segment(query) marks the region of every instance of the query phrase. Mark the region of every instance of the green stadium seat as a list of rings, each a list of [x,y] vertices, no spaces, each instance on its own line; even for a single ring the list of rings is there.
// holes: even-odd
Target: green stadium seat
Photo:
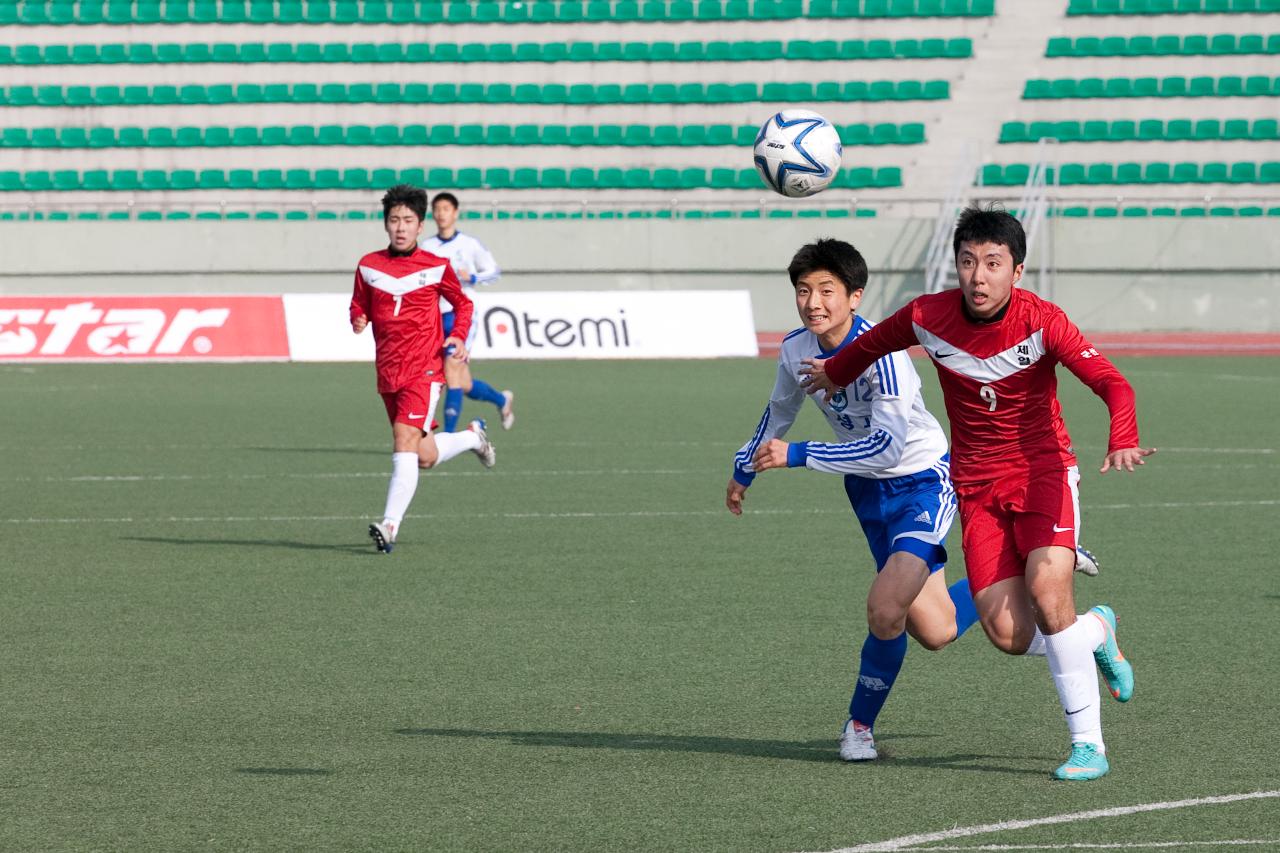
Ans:
[[[1199,141],[1210,141],[1222,138],[1222,125],[1217,119],[1204,119],[1195,122],[1192,134],[1192,138]]]
[[[210,124],[201,134],[201,144],[212,149],[221,149],[221,147],[228,147],[232,141],[232,129],[215,124]]]
[[[1134,121],[1128,120],[1118,120],[1110,123],[1108,134],[1110,141],[1131,141],[1137,139],[1137,125]]]
[[[57,129],[49,127],[43,128],[35,128],[30,131],[29,140],[30,147],[49,148],[60,147],[61,143],[59,133]]]
[[[1166,163],[1155,162],[1146,164],[1143,168],[1142,175],[1142,182],[1149,184],[1160,184],[1172,182],[1172,171],[1170,165]]]
[[[27,171],[23,177],[23,189],[30,191],[46,191],[55,189],[53,178],[49,172],[41,170]]]
[[[315,186],[311,172],[306,169],[287,169],[284,175],[284,188],[292,190],[312,189]]]
[[[339,125],[325,125],[315,128],[315,136],[306,144],[325,145],[340,145],[345,144],[346,138],[344,128]],[[307,135],[307,131],[302,131],[303,135]],[[291,138],[291,144],[298,144],[292,142],[292,135]]]

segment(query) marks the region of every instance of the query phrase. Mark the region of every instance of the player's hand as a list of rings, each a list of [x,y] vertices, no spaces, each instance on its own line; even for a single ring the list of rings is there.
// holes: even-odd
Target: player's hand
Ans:
[[[351,320],[353,333],[360,334],[365,329],[368,324],[368,319],[365,315],[361,315]]]
[[[466,362],[468,355],[464,341],[454,336],[448,336],[444,342],[444,349],[450,359],[461,362]],[[452,351],[449,350],[452,346]]]
[[[787,466],[789,443],[778,439],[773,439],[759,447],[753,459],[753,466],[756,472]]]
[[[455,273],[458,278],[460,283],[469,283],[471,278],[471,272],[464,268],[455,268]]]
[[[1128,448],[1111,452],[1106,455],[1100,473],[1105,473],[1112,469],[1133,472],[1136,465],[1140,466],[1145,464],[1144,458],[1156,453],[1158,449]]]
[[[726,506],[732,514],[739,517],[742,513],[742,504],[747,488],[730,477],[727,488],[726,497]]]
[[[800,382],[807,394],[814,394],[822,390],[824,401],[829,400],[840,390],[825,372],[825,359],[806,358],[802,362],[804,366],[800,368],[799,373],[806,377]]]

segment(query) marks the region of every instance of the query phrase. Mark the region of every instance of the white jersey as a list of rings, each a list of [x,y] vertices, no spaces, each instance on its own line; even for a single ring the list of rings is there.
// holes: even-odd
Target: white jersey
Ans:
[[[836,434],[836,443],[805,442],[792,444],[788,465],[876,479],[885,479],[918,473],[934,466],[948,450],[946,435],[923,403],[920,379],[906,352],[898,351],[879,360],[850,385],[825,402],[818,393],[811,396]],[[828,358],[873,325],[855,315],[850,333],[837,349],[824,352],[817,336],[802,328],[788,334],[781,345],[776,385],[753,438],[735,455],[734,478],[747,486],[755,474],[752,461],[760,444],[784,436],[794,421],[807,395],[800,383],[803,358]]]
[[[427,252],[448,259],[456,274],[460,269],[467,271],[468,277],[458,276],[465,292],[478,285],[489,285],[500,277],[501,271],[491,253],[476,237],[455,230],[454,236],[445,241],[437,234],[422,241],[419,246]],[[452,306],[442,298],[441,303],[441,311],[452,311]]]

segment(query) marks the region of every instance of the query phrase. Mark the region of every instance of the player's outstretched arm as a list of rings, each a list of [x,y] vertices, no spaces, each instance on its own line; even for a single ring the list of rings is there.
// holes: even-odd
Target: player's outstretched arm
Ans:
[[[747,489],[748,488],[731,477],[727,487],[725,504],[729,511],[736,516],[742,515],[742,505]]]
[[[1100,473],[1106,473],[1110,470],[1125,470],[1131,472],[1135,471],[1135,466],[1145,465],[1145,458],[1158,452],[1156,448],[1146,449],[1137,447],[1116,450],[1110,452],[1105,456],[1104,461],[1100,469]]]

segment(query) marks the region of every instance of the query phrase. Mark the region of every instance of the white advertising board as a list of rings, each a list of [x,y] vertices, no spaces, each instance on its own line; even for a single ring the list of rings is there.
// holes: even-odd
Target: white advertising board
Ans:
[[[474,335],[471,353],[478,358],[548,359],[708,358],[733,356],[756,357],[758,352],[749,291],[567,291],[519,293],[475,293]],[[372,361],[374,349],[371,334],[353,335],[348,320],[349,297],[339,294],[287,294],[283,297],[291,357],[295,361]]]

